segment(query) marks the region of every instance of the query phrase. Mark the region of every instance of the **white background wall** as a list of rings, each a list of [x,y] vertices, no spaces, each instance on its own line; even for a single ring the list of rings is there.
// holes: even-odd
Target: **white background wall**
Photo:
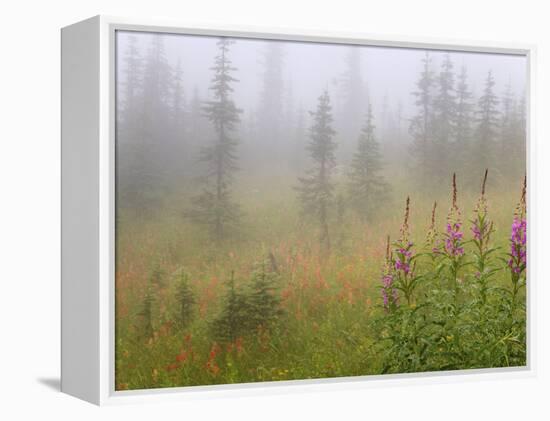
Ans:
[[[550,394],[549,337],[550,290],[547,261],[549,226],[545,216],[550,214],[548,196],[549,169],[550,71],[550,14],[544,1],[463,0],[459,1],[425,0],[330,1],[314,0],[207,0],[185,1],[151,0],[39,1],[20,0],[2,2],[0,32],[0,186],[2,198],[0,209],[0,417],[5,420],[50,418],[69,419],[257,419],[431,419],[460,420],[468,419],[535,420],[550,419],[549,398]],[[59,373],[59,258],[59,198],[60,188],[59,97],[60,27],[100,13],[124,16],[166,17],[187,22],[214,22],[363,32],[367,34],[452,38],[463,40],[487,40],[538,44],[535,137],[537,151],[536,194],[536,231],[536,255],[531,257],[531,275],[537,283],[537,334],[538,374],[535,378],[501,381],[486,381],[342,390],[334,392],[278,395],[246,398],[123,407],[97,408],[56,392]]]

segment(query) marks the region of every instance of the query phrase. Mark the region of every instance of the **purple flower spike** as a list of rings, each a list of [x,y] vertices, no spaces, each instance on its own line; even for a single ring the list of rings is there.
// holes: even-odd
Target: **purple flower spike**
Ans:
[[[516,215],[512,224],[510,243],[510,251],[511,257],[508,262],[508,265],[514,273],[519,274],[526,268],[526,259],[527,255],[526,250],[526,241],[527,237],[526,228],[526,220]]]

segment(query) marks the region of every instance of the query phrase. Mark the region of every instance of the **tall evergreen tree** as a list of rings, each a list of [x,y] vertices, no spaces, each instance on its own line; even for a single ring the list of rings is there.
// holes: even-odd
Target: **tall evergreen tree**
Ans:
[[[504,174],[507,170],[512,172],[514,164],[515,134],[515,127],[517,123],[516,114],[517,104],[512,89],[510,80],[505,86],[501,101],[501,114],[498,155],[501,170]]]
[[[518,101],[512,90],[511,83],[508,83],[505,88],[501,103],[502,112],[500,126],[499,147],[499,161],[503,175],[507,175],[509,180],[515,180],[520,177],[525,173],[526,132],[525,123],[525,103],[523,97]]]
[[[438,79],[438,92],[434,99],[433,107],[434,111],[434,143],[431,156],[433,157],[434,165],[434,176],[438,179],[444,179],[457,168],[457,164],[455,160],[451,158],[450,149],[453,138],[455,134],[457,110],[454,81],[453,63],[448,52],[444,57]]]
[[[131,208],[139,215],[145,217],[150,216],[159,203],[164,188],[166,184],[166,155],[171,156],[170,143],[171,131],[166,129],[170,127],[170,98],[172,83],[172,72],[165,53],[163,36],[159,34],[152,34],[151,41],[143,65],[139,65],[141,73],[138,84],[140,96],[136,106],[130,113],[134,117],[131,126],[132,130],[131,139],[127,145],[121,145],[120,156],[126,161],[125,165],[121,165],[120,193],[123,198],[122,203]],[[130,43],[129,56],[136,46]],[[138,58],[134,58],[134,67],[138,65]]]
[[[409,131],[412,137],[411,153],[413,157],[413,167],[417,180],[421,186],[427,187],[431,185],[433,170],[433,165],[431,151],[433,132],[433,91],[435,83],[434,75],[431,66],[432,59],[427,51],[422,61],[422,69],[417,84],[417,90],[413,92],[417,109],[417,113],[411,120]]]
[[[170,104],[171,112],[171,120],[170,124],[172,132],[169,148],[171,152],[168,157],[169,161],[165,161],[170,168],[172,177],[170,178],[179,183],[187,167],[189,156],[188,143],[186,127],[186,107],[183,83],[182,84],[183,73],[180,60],[179,59],[174,70],[173,79],[172,99]]]
[[[330,241],[328,224],[329,214],[333,199],[334,191],[334,186],[331,180],[331,176],[335,163],[335,152],[337,145],[333,139],[335,132],[332,126],[333,118],[328,91],[326,91],[319,97],[316,111],[310,113],[313,119],[313,124],[310,128],[310,143],[306,146],[313,164],[306,176],[299,178],[299,184],[298,189],[304,213],[317,218],[320,231],[320,246],[323,253],[328,253],[330,249]]]
[[[262,58],[263,66],[262,84],[260,94],[260,102],[258,106],[258,126],[259,134],[263,139],[259,154],[264,154],[264,160],[271,162],[278,161],[277,158],[281,156],[283,151],[283,104],[284,82],[283,78],[284,56],[284,52],[283,43],[278,41],[268,41]]]
[[[474,141],[472,143],[469,175],[473,178],[472,182],[481,178],[486,168],[490,171],[497,169],[497,159],[495,159],[496,144],[498,133],[500,113],[498,109],[499,101],[494,91],[495,82],[491,71],[489,71],[485,82],[483,94],[479,99],[476,114],[476,121],[477,125],[475,129]]]
[[[456,90],[456,116],[455,137],[453,147],[453,155],[457,163],[457,168],[465,168],[469,159],[470,144],[472,140],[472,120],[473,106],[472,99],[473,95],[469,89],[468,83],[467,68],[463,66],[458,76],[458,80]]]
[[[121,123],[134,126],[138,113],[142,83],[143,60],[138,48],[138,38],[134,35],[129,35],[127,39],[127,43],[123,58],[125,69],[123,80],[118,86],[123,88],[117,97],[120,101],[119,106],[119,111],[118,116]]]
[[[375,136],[375,126],[373,122],[373,117],[372,106],[369,105],[366,120],[358,140],[357,149],[352,159],[349,177],[349,188],[350,200],[353,206],[364,221],[372,221],[376,213],[388,198],[390,189],[381,172],[383,168],[382,155],[380,151],[380,147]]]
[[[139,203],[139,166],[144,157],[142,129],[140,119],[142,108],[141,103],[142,97],[143,59],[138,48],[138,38],[134,35],[128,35],[122,61],[124,70],[121,74],[121,79],[117,96],[117,123],[116,127],[117,147],[117,190],[117,198],[122,207],[133,207]]]
[[[229,47],[234,41],[227,38],[221,38],[217,44],[219,50],[214,65],[211,69],[214,73],[210,88],[213,92],[213,99],[206,102],[203,108],[204,113],[215,129],[215,139],[212,144],[202,149],[200,159],[206,166],[206,174],[203,179],[204,183],[202,191],[194,200],[194,208],[186,213],[192,219],[208,228],[213,238],[218,242],[225,238],[228,230],[235,227],[238,222],[240,213],[238,205],[231,200],[231,187],[237,166],[237,157],[236,152],[238,141],[233,135],[240,120],[239,115],[242,111],[235,104],[231,96],[233,89],[231,84],[238,81],[231,75],[236,69],[231,64],[229,57]]]
[[[361,60],[362,56],[362,49],[358,46],[350,46],[347,50],[345,58],[345,71],[340,80],[340,92],[342,96],[342,106],[338,121],[338,130],[343,143],[341,152],[346,160],[351,155],[353,140],[357,138],[361,128],[361,120],[363,115],[366,110],[366,100],[365,102],[366,91]]]

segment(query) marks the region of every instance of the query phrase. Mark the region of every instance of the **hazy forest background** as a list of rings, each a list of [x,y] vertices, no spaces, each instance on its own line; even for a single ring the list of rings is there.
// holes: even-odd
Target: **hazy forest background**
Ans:
[[[117,35],[116,100],[116,388],[130,389],[519,365],[525,365],[525,190],[522,186],[526,169],[526,57],[512,55],[163,34],[118,31]]]

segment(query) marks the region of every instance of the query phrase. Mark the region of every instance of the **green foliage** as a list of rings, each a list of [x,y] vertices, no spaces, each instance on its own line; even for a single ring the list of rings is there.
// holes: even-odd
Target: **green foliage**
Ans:
[[[474,140],[471,144],[470,154],[470,158],[468,162],[470,173],[470,183],[472,178],[476,181],[482,175],[478,172],[483,168],[490,168],[496,175],[498,167],[495,157],[495,153],[497,150],[498,133],[500,112],[498,108],[499,100],[494,91],[495,81],[491,71],[489,70],[483,91],[483,95],[479,98],[475,115],[475,121],[476,125],[474,135]]]
[[[417,109],[417,113],[411,120],[409,131],[413,139],[410,147],[410,151],[413,158],[413,166],[418,185],[424,188],[432,186],[433,163],[431,157],[431,149],[434,130],[433,103],[433,89],[436,83],[432,68],[432,59],[427,51],[422,61],[422,69],[417,82],[417,90],[413,92]]]
[[[217,341],[234,343],[238,338],[255,335],[258,330],[270,330],[284,313],[280,305],[281,301],[278,292],[279,275],[276,271],[272,254],[270,254],[270,259],[265,260],[258,264],[252,273],[250,283],[240,288],[235,285],[234,272],[230,277],[226,287],[226,294],[223,301],[223,309],[216,319],[212,322],[212,330]]]
[[[240,120],[239,115],[242,111],[235,104],[231,97],[233,89],[231,84],[238,81],[230,75],[236,70],[231,64],[228,54],[232,41],[226,38],[220,38],[217,44],[219,51],[213,68],[214,74],[210,88],[213,92],[214,99],[205,103],[203,110],[207,118],[212,124],[216,133],[216,138],[213,144],[203,147],[199,160],[206,166],[206,174],[203,178],[203,190],[194,200],[194,208],[186,212],[186,216],[198,223],[207,227],[213,239],[218,243],[225,238],[228,230],[235,228],[238,223],[240,215],[239,206],[233,202],[231,195],[231,187],[235,171],[237,170],[237,157],[236,153],[238,141],[232,136]]]
[[[155,302],[155,290],[152,284],[149,282],[147,287],[146,292],[141,305],[141,310],[137,313],[140,318],[140,328],[141,336],[145,338],[150,338],[152,335],[154,330],[153,325],[153,309]]]
[[[452,61],[448,52],[442,62],[437,85],[438,90],[433,102],[434,116],[434,126],[433,143],[431,157],[433,161],[433,171],[432,176],[440,179],[448,174],[449,170],[449,164],[453,165],[452,170],[455,170],[453,161],[450,156],[453,139],[454,141],[457,119],[457,107],[455,89],[455,78]]]
[[[412,290],[403,287],[398,269],[394,271],[395,286],[404,296],[406,303],[398,306],[388,307],[373,320],[373,327],[379,340],[374,352],[383,356],[380,366],[381,372],[388,373],[465,369],[476,368],[521,366],[526,364],[526,341],[525,298],[521,291],[526,281],[525,273],[518,252],[514,264],[498,256],[500,249],[492,244],[493,224],[489,219],[485,194],[486,172],[480,197],[471,222],[473,238],[469,243],[462,242],[455,189],[444,245],[419,256],[415,268],[419,275],[414,275],[414,270],[408,272],[417,279],[422,279],[421,284]],[[508,271],[510,281],[505,287],[496,283],[496,278],[504,276]],[[400,243],[401,255],[406,255],[407,249]]]
[[[371,222],[382,206],[387,203],[389,197],[390,187],[381,173],[383,169],[382,155],[379,144],[375,136],[375,127],[373,121],[373,113],[372,108],[369,104],[366,120],[361,132],[358,142],[357,149],[352,159],[349,177],[349,192],[350,200],[356,210],[363,220]]]
[[[253,328],[260,326],[268,329],[283,313],[280,304],[280,298],[278,294],[278,286],[279,276],[274,269],[271,261],[264,261],[257,266],[252,276],[251,290],[248,299],[248,306],[247,311]]]
[[[310,112],[314,122],[310,129],[310,142],[307,146],[313,165],[308,171],[306,177],[300,177],[298,190],[304,214],[313,215],[318,221],[320,232],[319,243],[324,253],[328,253],[330,249],[330,241],[328,224],[329,212],[333,202],[334,186],[331,180],[331,174],[335,165],[335,152],[337,145],[333,140],[335,133],[332,127],[333,120],[328,90],[323,93],[319,98],[316,112]]]
[[[189,284],[189,274],[183,270],[180,270],[176,286],[176,291],[175,293],[178,305],[177,320],[179,326],[183,329],[189,325],[193,319],[194,313],[194,308],[196,303],[195,296]]]
[[[246,295],[235,286],[234,272],[232,272],[230,277],[226,284],[226,291],[221,312],[212,323],[211,328],[214,338],[220,342],[228,342],[233,343],[240,337],[246,334],[250,325],[249,314],[248,310],[249,306]]]
[[[149,274],[149,281],[151,285],[158,288],[162,288],[166,286],[166,275],[158,259],[156,259],[153,264]]]

